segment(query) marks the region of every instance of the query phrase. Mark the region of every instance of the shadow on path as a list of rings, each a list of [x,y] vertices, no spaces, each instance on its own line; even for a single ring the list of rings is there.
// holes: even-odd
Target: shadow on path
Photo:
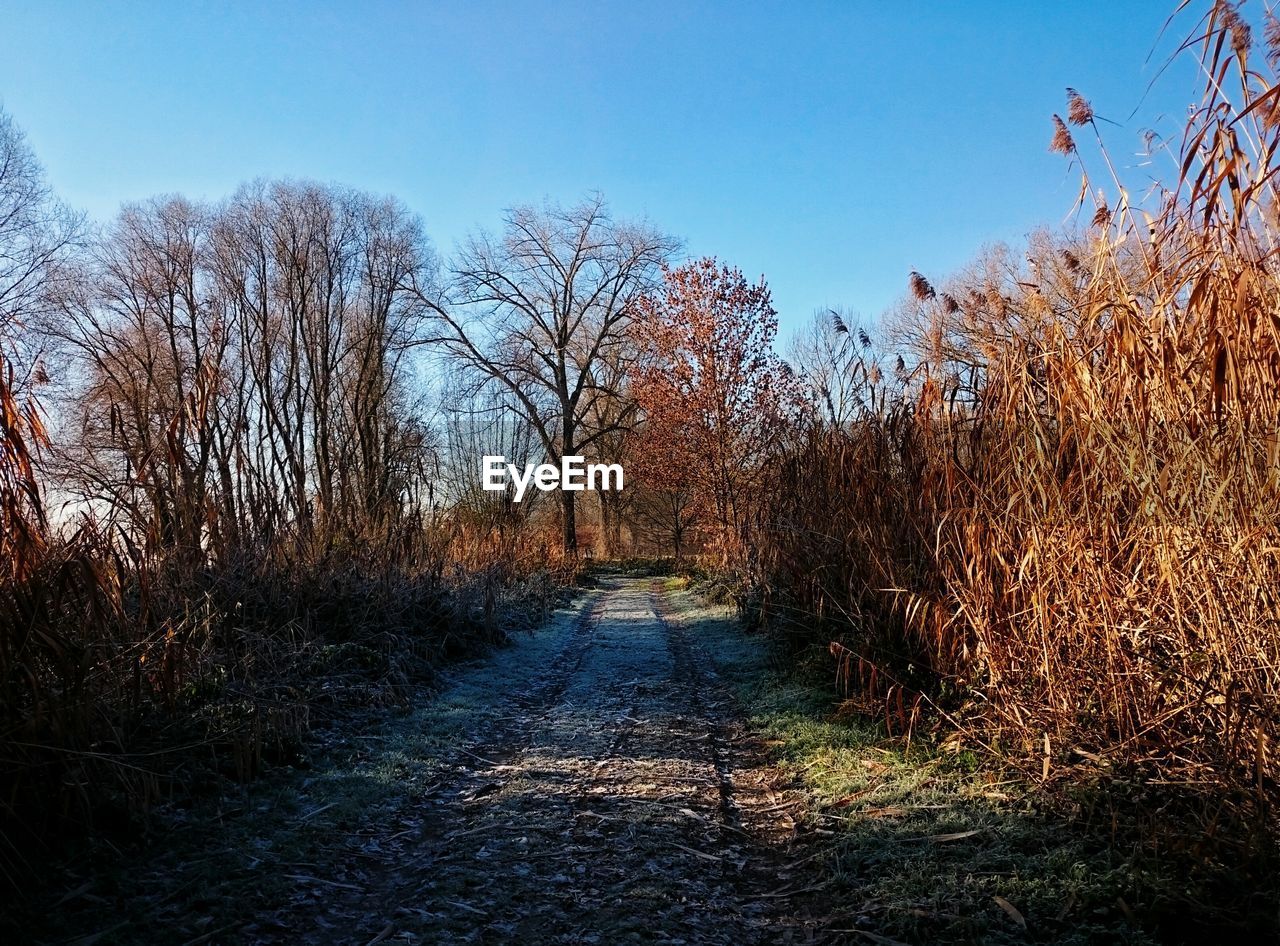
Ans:
[[[575,619],[562,649],[547,666],[532,668],[527,682],[492,692],[492,724],[469,747],[458,750],[448,772],[396,820],[361,824],[343,840],[344,851],[324,875],[308,875],[293,903],[262,912],[237,931],[236,939],[263,943],[340,942],[733,943],[810,941],[817,923],[791,897],[807,889],[806,854],[795,842],[795,827],[778,774],[764,763],[760,746],[741,730],[734,703],[678,617],[663,615],[663,594],[646,580],[618,579],[606,582]]]

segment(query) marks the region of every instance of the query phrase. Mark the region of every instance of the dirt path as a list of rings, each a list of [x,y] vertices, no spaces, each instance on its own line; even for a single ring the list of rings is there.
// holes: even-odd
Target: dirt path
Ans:
[[[469,706],[484,727],[445,751],[453,756],[428,791],[391,813],[384,809],[349,832],[326,870],[301,873],[290,905],[275,905],[230,937],[244,942],[606,943],[631,942],[732,944],[814,941],[816,925],[800,901],[813,885],[806,850],[797,845],[789,800],[776,772],[763,763],[760,746],[740,728],[732,698],[717,677],[704,646],[654,581],[613,578],[596,591],[559,630],[555,652],[534,655],[541,665],[523,668],[522,680],[489,683],[489,707]],[[505,659],[510,668],[522,663],[519,644]]]

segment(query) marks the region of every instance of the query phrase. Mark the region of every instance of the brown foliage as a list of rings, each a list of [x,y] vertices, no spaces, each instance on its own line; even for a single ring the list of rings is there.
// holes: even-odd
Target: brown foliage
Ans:
[[[1280,321],[1280,282],[1272,208],[1280,132],[1267,118],[1276,85],[1245,63],[1249,38],[1230,7],[1218,4],[1207,17],[1200,49],[1207,81],[1204,102],[1190,118],[1176,181],[1155,196],[1159,209],[1147,218],[1121,196],[1116,213],[1099,196],[1090,236],[1034,246],[1027,267],[975,269],[938,297],[917,273],[902,339],[913,355],[890,398],[868,398],[862,414],[841,429],[820,428],[787,452],[771,489],[760,566],[778,592],[764,602],[776,623],[805,640],[813,613],[844,629],[843,666],[877,672],[876,683],[850,670],[860,684],[930,693],[939,705],[967,709],[973,739],[1031,757],[1049,777],[1071,764],[1155,766],[1163,777],[1274,798],[1280,781],[1273,747],[1280,734],[1280,596]],[[1063,122],[1055,117],[1055,150],[1083,161]],[[1085,125],[1092,112],[1073,91],[1068,112]],[[1081,194],[1095,193],[1086,174]]]
[[[771,348],[778,324],[765,283],[750,284],[740,272],[706,258],[680,267],[664,269],[664,290],[641,299],[636,317],[636,333],[645,356],[635,371],[633,392],[643,414],[643,428],[632,456],[633,475],[651,488],[689,497],[714,523],[724,550],[745,539],[752,494],[759,481],[762,463],[784,426],[791,379]]]

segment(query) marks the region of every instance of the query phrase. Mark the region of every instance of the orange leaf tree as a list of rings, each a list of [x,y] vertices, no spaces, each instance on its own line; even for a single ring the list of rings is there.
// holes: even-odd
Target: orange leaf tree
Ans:
[[[772,349],[778,323],[766,282],[750,283],[739,270],[707,257],[676,268],[663,267],[664,286],[640,299],[634,327],[643,352],[634,371],[633,392],[644,418],[632,455],[633,476],[650,489],[690,493],[715,530],[722,561],[746,545],[750,498],[770,449],[781,437],[793,387],[789,371]]]

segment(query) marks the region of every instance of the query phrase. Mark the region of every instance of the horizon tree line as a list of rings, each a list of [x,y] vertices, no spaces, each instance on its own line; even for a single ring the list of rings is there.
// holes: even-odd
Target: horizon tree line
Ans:
[[[763,355],[777,330],[762,282],[753,295],[688,298],[676,318],[702,321],[699,353],[657,333],[656,301],[711,261],[677,267],[680,242],[647,222],[616,219],[599,193],[569,207],[546,202],[509,209],[499,233],[476,232],[445,262],[437,256],[419,218],[398,201],[333,184],[256,180],[217,203],[166,195],[124,206],[113,220],[97,228],[55,200],[24,138],[7,114],[0,112],[0,335],[22,391],[35,392],[57,421],[42,467],[69,509],[92,516],[193,567],[246,552],[313,560],[369,542],[395,543],[452,508],[495,529],[526,522],[535,511],[476,491],[466,454],[482,443],[502,443],[528,460],[584,454],[593,462],[635,462],[650,472],[624,493],[600,497],[598,546],[608,555],[621,551],[623,527],[666,535],[677,557],[687,549],[694,526],[740,529],[728,464],[751,465],[759,456],[700,456],[720,469],[693,488],[646,459],[663,452],[647,442],[663,435],[663,405],[682,403],[691,434],[716,428],[721,437],[748,415],[712,417],[694,393],[661,386],[730,335],[763,318],[749,370],[777,370]],[[555,503],[560,552],[573,557],[580,551],[578,496],[561,490]],[[692,472],[692,454],[676,459],[667,445],[665,458]],[[759,380],[740,373],[735,383],[748,386]]]

